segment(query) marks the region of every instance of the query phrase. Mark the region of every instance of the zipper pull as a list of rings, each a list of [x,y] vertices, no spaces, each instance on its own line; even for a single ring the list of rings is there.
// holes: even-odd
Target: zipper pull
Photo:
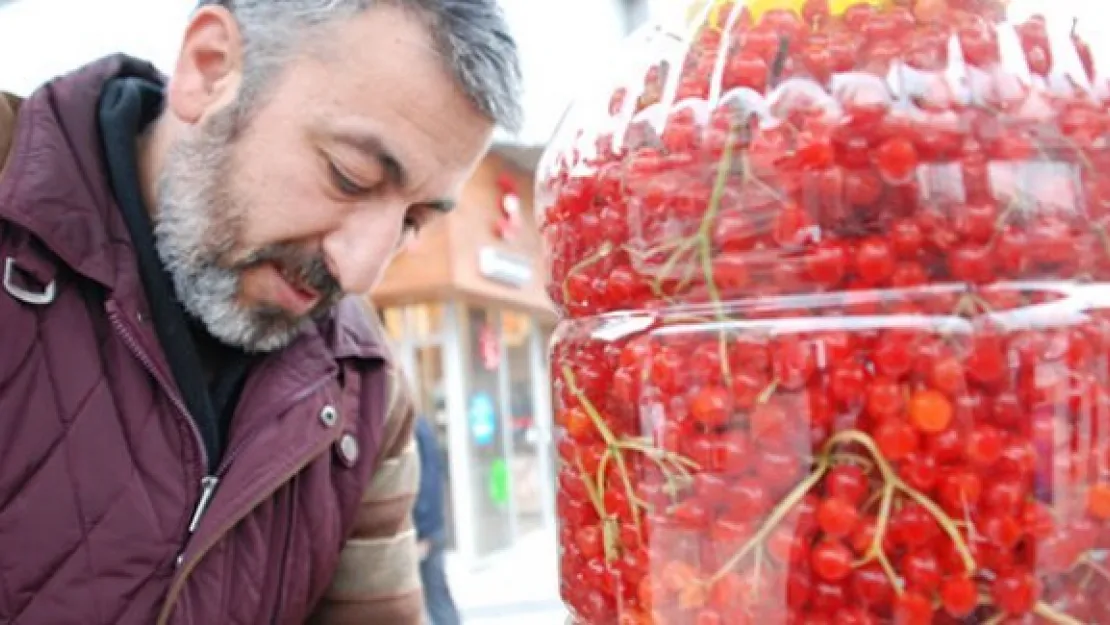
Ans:
[[[201,492],[200,497],[195,509],[188,528],[190,534],[195,532],[201,520],[209,506],[219,483],[219,478],[214,476],[206,476],[201,481]]]

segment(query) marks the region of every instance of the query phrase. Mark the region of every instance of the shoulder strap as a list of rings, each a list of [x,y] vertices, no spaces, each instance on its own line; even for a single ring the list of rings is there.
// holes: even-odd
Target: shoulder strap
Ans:
[[[52,304],[57,294],[58,265],[55,260],[35,238],[21,228],[5,222],[0,222],[0,286],[6,295],[26,305],[37,306],[44,306]]]

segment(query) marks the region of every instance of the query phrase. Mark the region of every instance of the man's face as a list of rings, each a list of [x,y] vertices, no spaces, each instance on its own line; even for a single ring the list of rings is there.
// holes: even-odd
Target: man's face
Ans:
[[[447,209],[489,144],[493,126],[472,105],[443,66],[423,25],[408,14],[383,6],[328,29],[323,46],[287,64],[243,122],[234,114],[238,85],[234,24],[226,25],[219,10],[193,18],[168,95],[169,110],[180,123],[161,164],[156,203],[157,246],[184,306],[221,341],[257,352],[282,348],[297,334],[303,322],[328,311],[344,293],[362,294],[371,290],[406,237]],[[222,62],[212,50],[231,50]]]

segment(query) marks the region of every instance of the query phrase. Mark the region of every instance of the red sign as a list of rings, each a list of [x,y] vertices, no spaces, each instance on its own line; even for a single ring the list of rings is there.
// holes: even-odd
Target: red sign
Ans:
[[[481,329],[479,333],[479,348],[483,367],[488,371],[496,371],[500,363],[500,348],[497,333],[493,326],[486,324]]]
[[[521,202],[516,181],[512,176],[503,172],[498,178],[497,184],[499,191],[499,217],[495,227],[495,232],[499,238],[506,240],[514,239],[520,230],[521,225],[520,220]]]

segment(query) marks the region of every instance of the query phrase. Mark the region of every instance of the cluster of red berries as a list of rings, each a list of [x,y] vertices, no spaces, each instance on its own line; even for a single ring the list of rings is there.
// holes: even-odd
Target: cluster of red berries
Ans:
[[[1110,267],[1104,228],[1110,209],[1110,180],[1098,174],[1110,165],[1104,138],[1110,121],[1105,104],[1081,89],[1048,88],[1090,79],[1084,69],[1057,81],[1051,59],[1062,55],[1043,20],[1035,18],[1011,31],[1021,44],[1031,77],[1026,82],[998,61],[998,30],[977,16],[956,12],[951,19],[917,24],[907,8],[876,14],[864,3],[822,28],[806,27],[793,12],[770,12],[754,28],[737,19],[732,35],[706,28],[690,49],[679,81],[671,81],[666,61],[652,68],[637,99],[624,87],[616,92],[611,110],[622,122],[623,134],[600,133],[590,151],[574,149],[561,154],[542,182],[550,198],[542,226],[550,262],[549,296],[570,316],[710,300],[716,291],[724,298],[913,286],[950,280],[975,282],[1079,276],[1102,277]],[[961,81],[951,78],[951,50],[963,51]],[[807,58],[812,54],[827,60],[828,72]],[[678,101],[664,108],[669,88]],[[992,42],[975,48],[973,37]]]
[[[1007,309],[979,318],[857,313],[838,306],[809,309],[811,316],[786,323],[777,310],[744,310],[744,320],[721,324],[710,309],[601,316],[566,326],[555,347],[557,422],[564,434],[558,445],[563,594],[582,624],[861,623],[1017,623],[1034,614],[1051,623],[1110,623],[1110,605],[1094,599],[1110,589],[1110,572],[1102,562],[1110,537],[1110,311],[1078,312],[1062,292],[1053,318],[1075,313],[1075,323],[1049,329],[1005,316]],[[1030,294],[983,288],[988,301],[1013,300],[1015,314],[1032,307]],[[879,309],[949,297],[925,293],[872,302]]]
[[[1110,177],[1110,106],[1102,98],[1090,50],[1080,39],[1040,18],[1006,25],[999,0],[917,0],[881,10],[865,3],[834,16],[822,0],[810,0],[801,11],[769,11],[755,18],[742,3],[718,2],[680,60],[653,64],[640,84],[613,92],[604,132],[581,132],[541,178],[550,295],[565,317],[552,352],[559,462],[558,485],[562,595],[580,625],[1109,623],[1110,561],[1110,311],[1102,284],[1110,280]]]

